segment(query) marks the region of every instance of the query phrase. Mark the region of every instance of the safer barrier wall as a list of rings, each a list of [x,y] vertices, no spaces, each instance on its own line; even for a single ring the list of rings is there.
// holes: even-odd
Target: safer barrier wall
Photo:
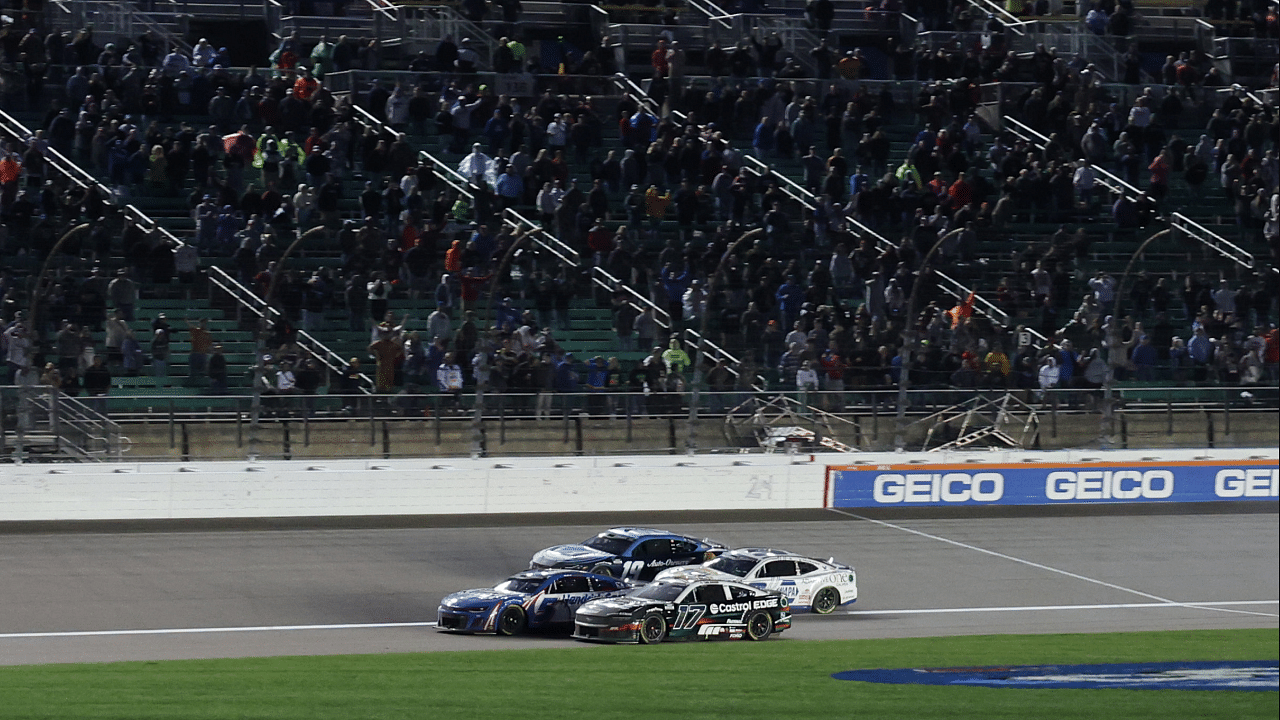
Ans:
[[[204,518],[315,517],[636,511],[813,509],[832,507],[1266,500],[1276,500],[1278,451],[1269,449],[1161,451],[1159,458],[1132,451],[1007,452],[817,455],[772,454],[494,459],[448,459],[24,465],[0,467],[0,521],[125,520]]]
[[[1061,459],[1015,463],[968,463],[956,464],[923,462],[829,467],[826,494],[828,507],[848,508],[922,506],[1038,505],[1173,502],[1212,502],[1277,500],[1280,479],[1276,457],[1258,457],[1165,459],[1112,456],[1065,462]]]
[[[576,457],[511,460],[476,459],[362,461],[151,463],[112,465],[29,465],[0,469],[0,521],[168,519],[197,518],[314,517],[558,512],[821,508],[825,465],[811,461],[809,456],[758,455],[746,457],[729,456],[592,458]]]

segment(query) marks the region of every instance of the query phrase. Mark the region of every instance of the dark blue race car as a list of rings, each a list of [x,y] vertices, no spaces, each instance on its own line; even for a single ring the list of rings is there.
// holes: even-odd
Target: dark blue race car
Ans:
[[[467,590],[446,596],[439,605],[437,630],[470,633],[496,633],[502,635],[516,635],[528,628],[563,625],[566,631],[571,629],[576,609],[587,601],[624,595],[634,587],[619,579],[577,571],[527,571],[513,576],[495,587]]]
[[[579,569],[629,580],[642,582],[650,580],[660,571],[668,568],[699,564],[714,558],[727,549],[724,545],[704,539],[700,540],[657,529],[637,527],[615,527],[600,533],[581,544],[554,546],[538,552],[531,561],[530,569]]]

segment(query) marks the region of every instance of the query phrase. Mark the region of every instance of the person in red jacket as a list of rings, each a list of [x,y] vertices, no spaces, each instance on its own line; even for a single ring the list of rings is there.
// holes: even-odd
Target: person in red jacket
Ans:
[[[657,47],[653,52],[651,56],[651,64],[657,76],[666,77],[669,73],[668,48],[665,40],[658,40]]]
[[[305,102],[310,102],[318,89],[320,84],[311,74],[309,70],[304,66],[298,68],[299,77],[295,81],[293,88],[296,96]]]
[[[474,275],[475,268],[469,268],[460,278],[460,295],[462,303],[461,308],[464,312],[469,309],[475,308],[479,299],[481,287],[493,277],[492,273],[484,276]]]
[[[948,189],[947,193],[950,199],[950,207],[954,209],[962,208],[972,202],[973,194],[973,190],[972,185],[968,182],[966,173],[961,172]]]

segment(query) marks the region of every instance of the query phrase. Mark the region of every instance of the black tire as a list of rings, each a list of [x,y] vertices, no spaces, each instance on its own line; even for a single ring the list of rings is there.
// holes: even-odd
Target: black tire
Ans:
[[[604,563],[599,563],[591,568],[590,573],[611,577],[616,577],[614,569],[612,565]]]
[[[511,605],[504,609],[500,615],[497,622],[497,634],[505,636],[511,636],[518,635],[524,632],[527,620],[525,612],[519,605]]]
[[[667,637],[668,626],[664,616],[660,611],[653,610],[645,614],[640,623],[637,636],[641,644],[656,644],[661,642]]]
[[[833,612],[839,605],[840,598],[837,590],[832,587],[824,587],[815,594],[811,607],[812,613],[824,615]]]
[[[772,616],[766,611],[761,610],[751,613],[746,620],[746,638],[753,641],[762,641],[768,638],[772,634],[774,623]]]

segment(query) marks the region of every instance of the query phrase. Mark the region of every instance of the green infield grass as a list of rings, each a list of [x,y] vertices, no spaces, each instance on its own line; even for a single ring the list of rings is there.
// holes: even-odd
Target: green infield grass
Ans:
[[[1057,635],[1008,635],[886,640],[795,641],[684,643],[645,647],[592,646],[583,648],[32,666],[0,667],[0,719],[51,718],[85,720],[173,720],[417,718],[504,718],[536,720],[570,718],[713,718],[756,719],[885,718],[911,720],[1071,719],[1094,720],[1149,718],[1162,720],[1276,718],[1280,715],[1279,693],[1160,690],[1036,690],[865,684],[831,679],[831,673],[849,669],[1014,664],[1130,662],[1190,660],[1270,660],[1280,655],[1280,633],[1274,629]]]

